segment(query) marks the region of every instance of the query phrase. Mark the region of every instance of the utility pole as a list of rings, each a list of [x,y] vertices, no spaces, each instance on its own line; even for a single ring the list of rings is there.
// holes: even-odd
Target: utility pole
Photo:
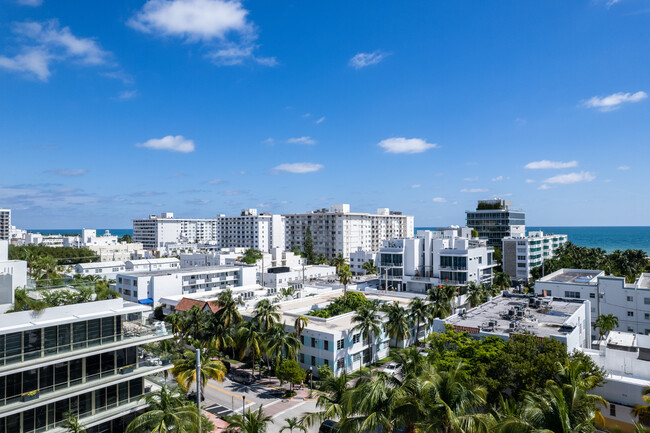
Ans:
[[[196,386],[197,402],[197,406],[199,417],[198,419],[199,423],[199,433],[201,430],[201,350],[196,348]]]
[[[261,281],[261,286],[264,287],[264,253],[262,253],[262,264]]]
[[[385,285],[385,290],[387,293],[388,289],[388,268],[386,268]]]
[[[246,396],[247,395],[243,394],[242,401],[243,406],[242,407],[242,415],[245,416],[245,404]]]

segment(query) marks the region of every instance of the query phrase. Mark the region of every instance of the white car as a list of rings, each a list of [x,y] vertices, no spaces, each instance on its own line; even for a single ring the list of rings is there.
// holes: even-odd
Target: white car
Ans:
[[[384,372],[388,374],[393,375],[397,374],[399,372],[400,368],[398,365],[399,364],[393,363],[391,362],[386,365],[384,369]]]

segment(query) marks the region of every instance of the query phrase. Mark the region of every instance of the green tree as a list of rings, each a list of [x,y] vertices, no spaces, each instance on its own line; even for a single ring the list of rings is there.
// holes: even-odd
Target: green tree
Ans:
[[[307,260],[307,264],[313,264],[315,261],[314,245],[313,244],[312,234],[309,226],[305,229],[304,252],[304,256]]]
[[[354,331],[359,331],[367,341],[369,353],[369,365],[372,365],[373,361],[373,342],[377,337],[381,335],[381,330],[382,322],[378,313],[374,308],[367,306],[357,311],[356,315],[352,319],[352,323],[356,325],[353,328]]]
[[[368,275],[376,275],[378,271],[377,267],[375,266],[374,261],[371,259],[362,264],[362,268],[366,273]]]
[[[332,266],[335,266],[337,273],[341,270],[342,267],[346,266],[348,262],[346,258],[340,253],[338,253],[332,260]]]
[[[317,255],[317,256],[315,259],[315,263],[313,264],[320,265],[329,265],[330,263],[330,262],[324,254],[321,253]]]
[[[174,366],[172,371],[178,383],[189,391],[196,382],[196,355],[195,351],[189,350],[185,350],[182,357],[174,362]],[[208,350],[202,349],[200,355],[200,376],[201,382],[200,386],[202,391],[207,383],[210,379],[222,382],[226,373],[226,369],[223,363],[218,360],[212,359],[214,353]]]
[[[601,314],[597,319],[592,325],[594,330],[598,329],[599,335],[599,339],[602,339],[604,335],[608,333],[613,330],[619,326],[619,321],[618,317],[613,314]]]
[[[338,376],[331,376],[321,381],[321,389],[314,392],[318,395],[316,405],[319,411],[307,413],[301,417],[301,424],[310,427],[327,419],[339,419],[344,416],[345,411],[342,404],[343,396],[350,390],[350,379],[344,371]]]
[[[256,322],[252,321],[251,322],[247,322],[240,326],[237,335],[240,347],[240,359],[243,360],[246,354],[250,354],[252,362],[251,372],[254,377],[255,369],[255,360],[261,356],[261,350],[263,346],[264,338],[263,332],[259,328]]]
[[[69,411],[64,413],[64,421],[61,427],[65,428],[67,433],[86,433],[86,430],[80,422],[77,416],[72,412]]]
[[[294,328],[298,338],[300,337],[307,324],[309,323],[309,318],[303,315],[298,315],[294,322]]]
[[[228,288],[218,294],[217,303],[220,308],[216,314],[226,328],[232,328],[242,322],[242,317],[238,308],[242,303],[233,298],[231,289]]]
[[[434,317],[443,319],[449,316],[453,313],[453,306],[455,303],[456,290],[453,286],[447,285],[437,286],[428,291],[427,298],[430,304],[431,310],[431,315]]]
[[[243,257],[242,255],[241,261],[247,264],[252,265],[257,263],[257,261],[262,259],[263,258],[262,254],[259,250],[250,248],[245,251]]]
[[[344,289],[344,295],[347,294],[347,285],[351,283],[353,278],[352,273],[348,265],[346,264],[339,268],[337,273],[339,280],[339,282],[343,285]]]
[[[645,404],[638,404],[633,408],[632,413],[633,416],[638,418],[639,423],[645,425],[650,424],[650,387],[648,387],[643,390],[642,398]]]
[[[275,372],[276,376],[282,383],[286,381],[290,383],[290,389],[293,390],[293,385],[301,383],[305,379],[306,373],[305,371],[301,369],[299,363],[296,361],[291,359],[287,359],[277,366]]]
[[[477,230],[473,229],[472,228],[471,233],[472,238],[478,238],[479,236],[479,232]]]
[[[485,288],[483,285],[477,285],[474,281],[470,281],[467,288],[468,300],[469,305],[470,303],[470,308],[473,308],[483,303],[486,297]]]
[[[195,405],[187,403],[183,394],[180,393],[178,388],[171,388],[167,385],[163,385],[159,390],[145,394],[144,399],[147,404],[147,408],[145,412],[134,419],[127,427],[126,433],[161,432],[195,433],[198,429],[199,417],[199,411]]]
[[[290,359],[297,359],[299,350],[302,346],[300,339],[295,332],[286,332],[284,324],[275,324],[267,334],[266,336],[267,356],[272,357],[279,361],[285,356]]]
[[[493,281],[493,286],[500,289],[505,290],[506,290],[512,287],[512,283],[509,275],[504,272],[497,272],[494,274]]]
[[[131,235],[127,234],[124,235],[118,239],[120,243],[133,243],[133,239]]]
[[[415,346],[419,345],[419,339],[420,325],[426,322],[430,316],[429,309],[427,305],[422,298],[413,298],[409,303],[409,316],[411,321],[415,323]]]
[[[396,345],[399,347],[402,342],[411,336],[411,321],[409,317],[408,311],[397,302],[395,301],[387,306],[385,310],[388,320],[383,325],[386,332],[391,338],[396,340]]]
[[[293,417],[285,419],[285,426],[284,426],[280,429],[280,433],[282,433],[288,430],[291,433],[295,432],[294,431],[294,430],[298,431],[302,431],[303,433],[307,433],[307,428],[304,426],[300,424],[300,422],[297,417]]]
[[[318,376],[321,381],[328,379],[334,374],[328,364],[322,364],[318,366]]]
[[[253,320],[257,323],[259,327],[262,332],[266,332],[279,322],[280,318],[279,309],[278,305],[274,305],[267,299],[262,299],[257,303],[255,307]]]
[[[257,410],[252,412],[249,408],[246,412],[245,415],[237,414],[230,416],[224,417],[230,425],[225,431],[225,433],[266,433],[268,424],[273,422],[271,416],[265,416],[263,409],[263,405]]]

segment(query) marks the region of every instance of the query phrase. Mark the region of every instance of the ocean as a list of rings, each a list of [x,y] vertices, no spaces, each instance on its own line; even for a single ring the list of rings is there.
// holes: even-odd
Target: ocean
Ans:
[[[650,255],[650,227],[645,226],[641,227],[624,227],[620,226],[614,227],[547,227],[527,226],[527,230],[541,230],[546,233],[551,233],[564,234],[568,235],[568,240],[576,245],[602,248],[609,252],[613,251],[617,249],[623,250],[628,249],[641,249]],[[36,232],[44,234],[63,234],[68,235],[81,234],[81,230],[67,229],[29,229],[30,232]],[[120,237],[126,234],[132,235],[132,229],[108,229],[112,234]],[[416,230],[435,230],[435,228],[429,227],[417,227]],[[98,236],[103,234],[105,229],[97,229]]]
[[[644,251],[650,256],[650,227],[645,226],[639,227],[625,227],[621,226],[611,227],[548,227],[530,226],[526,225],[527,231],[537,230],[541,230],[545,233],[549,233],[564,234],[568,235],[568,240],[576,245],[597,248],[601,248],[609,252],[616,250],[635,249],[639,249]],[[431,229],[422,227],[415,229]]]

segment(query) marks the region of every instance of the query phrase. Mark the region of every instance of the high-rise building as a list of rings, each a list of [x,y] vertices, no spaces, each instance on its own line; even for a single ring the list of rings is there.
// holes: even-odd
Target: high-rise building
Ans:
[[[258,214],[256,209],[244,209],[239,216],[233,216],[219,215],[214,218],[206,219],[188,219],[174,218],[173,213],[167,212],[160,215],[152,215],[148,218],[133,220],[133,237],[135,242],[141,242],[146,250],[161,250],[170,244],[189,242],[203,243],[212,242],[219,248],[229,248],[233,247],[252,248],[267,252],[276,247],[284,248],[284,225],[282,216],[264,213]]]
[[[502,238],[521,234],[525,234],[525,211],[512,209],[513,202],[496,198],[492,200],[479,200],[476,210],[472,211],[466,211],[467,221],[467,226],[472,228],[478,231],[479,238],[487,239],[488,246],[502,248]]]
[[[66,412],[71,412],[90,433],[125,431],[127,423],[146,406],[143,396],[158,386],[146,378],[173,367],[169,361],[149,354],[143,345],[172,337],[171,329],[166,323],[142,318],[142,312],[149,312],[150,308],[119,299],[115,299],[47,308],[36,315],[32,310],[0,314],[0,432],[62,432]]]
[[[530,231],[526,237],[522,234],[503,238],[502,243],[502,258],[503,270],[512,278],[521,281],[527,281],[531,276],[531,270],[535,267],[542,265],[543,260],[552,258],[557,248],[567,242],[567,235],[557,234],[545,234],[541,231]]]
[[[0,240],[10,240],[10,235],[12,230],[11,221],[11,209],[0,209]]]
[[[359,213],[350,212],[350,204],[333,205],[329,209],[321,209],[308,213],[283,215],[285,222],[285,240],[287,250],[296,247],[303,249],[307,227],[310,228],[315,254],[322,254],[329,258],[335,257],[339,253],[346,257],[360,248],[364,251],[375,251],[379,249],[383,240],[390,239],[400,239],[414,237],[414,221],[413,216],[406,216],[399,212],[391,211],[387,208],[378,209],[377,214]]]

